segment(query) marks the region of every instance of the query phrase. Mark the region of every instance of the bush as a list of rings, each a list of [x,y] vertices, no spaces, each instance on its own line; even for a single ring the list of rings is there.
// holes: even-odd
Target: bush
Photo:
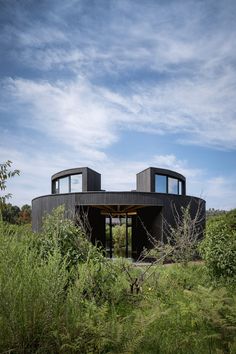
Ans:
[[[100,254],[99,250],[88,241],[87,237],[80,228],[76,226],[73,220],[68,219],[64,217],[64,206],[59,206],[58,208],[54,209],[52,213],[44,218],[43,223],[42,232],[39,234],[35,234],[35,245],[38,249],[44,259],[45,259],[56,250],[60,253],[62,257],[67,259],[67,265],[69,269],[75,266],[80,262],[85,262],[89,256],[91,257],[95,257]]]
[[[207,224],[206,236],[202,243],[201,242],[200,251],[208,269],[212,277],[218,279],[234,281],[236,280],[236,209],[220,216],[210,218]]]

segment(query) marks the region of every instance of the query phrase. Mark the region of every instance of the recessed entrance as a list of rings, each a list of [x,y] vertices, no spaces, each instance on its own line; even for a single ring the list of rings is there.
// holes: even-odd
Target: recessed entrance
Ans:
[[[103,244],[105,247],[107,256],[110,258],[118,257],[133,258],[133,224],[136,217],[139,209],[144,207],[141,205],[99,205],[95,206],[100,210],[100,215],[104,217],[105,225],[105,236],[103,239]]]
[[[132,258],[132,215],[127,214],[117,215],[113,215],[111,214],[106,216],[105,220],[106,224],[106,250],[107,256],[111,258],[119,257]]]

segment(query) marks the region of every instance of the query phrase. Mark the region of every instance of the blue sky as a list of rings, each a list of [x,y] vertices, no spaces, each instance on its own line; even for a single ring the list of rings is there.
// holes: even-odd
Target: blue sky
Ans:
[[[0,0],[0,161],[12,160],[15,168],[21,169],[21,175],[8,183],[8,191],[14,194],[11,203],[19,205],[30,203],[34,197],[50,193],[50,176],[60,170],[81,166],[91,167],[102,174],[102,188],[109,190],[135,190],[136,173],[150,166],[161,167],[176,170],[187,177],[187,194],[206,198],[208,208],[230,209],[236,207],[236,48],[236,2],[215,0],[194,1],[84,0],[21,0]]]

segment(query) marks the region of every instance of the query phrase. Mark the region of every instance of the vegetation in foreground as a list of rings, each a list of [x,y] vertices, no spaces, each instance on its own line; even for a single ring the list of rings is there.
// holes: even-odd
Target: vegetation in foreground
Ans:
[[[123,268],[127,267],[134,277],[142,271],[138,268],[130,266],[122,260],[112,261],[105,258],[100,250],[91,244],[81,230],[75,227],[71,221],[63,219],[63,210],[57,209],[53,214],[45,219],[43,231],[40,235],[32,234],[28,225],[18,226],[0,222],[0,353],[133,353],[179,353],[177,354],[236,353],[236,339],[235,250],[235,221],[236,211],[210,220],[206,238],[201,247],[201,251],[206,260],[206,265],[174,265],[170,267],[158,266],[150,268],[150,273],[138,294],[130,293],[130,280]],[[218,259],[216,269],[214,260]]]

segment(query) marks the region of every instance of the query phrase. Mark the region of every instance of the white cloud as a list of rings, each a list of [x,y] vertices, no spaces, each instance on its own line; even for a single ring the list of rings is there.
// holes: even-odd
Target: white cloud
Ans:
[[[29,67],[38,68],[43,71],[47,71],[53,69],[58,71],[61,69],[68,68],[73,71],[77,72],[80,68],[86,59],[85,55],[81,50],[77,49],[71,49],[69,50],[61,48],[53,48],[39,49],[35,50],[35,48],[30,47],[25,49],[21,55],[21,60],[26,63],[27,63]]]
[[[63,144],[71,146],[88,157],[95,154],[97,159],[102,159],[106,156],[101,150],[108,146],[116,141],[117,137],[114,132],[113,123],[116,113],[111,105],[103,99],[96,88],[91,87],[87,82],[80,80],[74,83],[68,84],[61,82],[55,84],[51,84],[47,82],[37,82],[20,79],[15,80],[8,80],[5,87],[12,96],[12,104],[14,105],[18,103],[18,107],[24,106],[25,112],[25,116],[20,118],[23,126],[37,130],[62,142]]]
[[[76,154],[61,151],[59,155],[52,156],[52,154],[39,151],[24,152],[12,147],[13,148],[2,148],[0,151],[0,160],[4,162],[7,158],[14,162],[12,168],[20,168],[21,174],[10,180],[7,184],[7,191],[14,195],[10,202],[17,205],[30,204],[32,199],[39,196],[51,193],[51,176],[55,173],[65,169],[83,166],[87,166],[102,174],[102,188],[109,191],[128,191],[136,189],[136,174],[141,171],[150,166],[170,169],[182,173],[187,179],[187,194],[203,198],[207,203],[207,208],[213,207],[217,209],[224,209],[228,210],[235,207],[236,193],[236,189],[235,178],[231,177],[217,176],[213,178],[209,178],[206,171],[198,169],[192,168],[187,160],[179,160],[174,154],[164,155],[155,155],[144,160],[134,161],[133,160],[125,161],[122,159],[112,159],[106,158],[101,164],[96,158],[88,160],[86,156],[81,156],[76,160]]]
[[[161,168],[164,168],[176,171],[184,175],[185,177],[190,178],[195,178],[201,176],[204,172],[200,169],[193,168],[189,168],[188,165],[187,161],[183,160],[178,160],[175,155],[171,154],[169,155],[154,155],[153,160],[154,166],[157,166]]]
[[[207,205],[208,208],[212,207],[216,209],[230,210],[236,207],[235,203],[236,197],[236,178],[232,176],[217,176],[206,180],[204,194],[206,195],[206,199],[210,202]]]
[[[60,151],[60,157],[50,162],[52,167],[44,169],[50,156],[44,153],[42,158],[33,150],[29,162],[31,166],[39,166],[41,182],[45,183],[51,172],[74,166],[74,161],[87,164],[104,173],[105,188],[114,186],[120,189],[134,189],[135,173],[151,165],[178,170],[191,180],[190,193],[198,195],[205,188],[211,199],[218,203],[217,192],[221,197],[226,184],[231,192],[230,183],[224,180],[225,185],[217,180],[204,183],[201,170],[189,167],[188,162],[171,154],[154,156],[147,161],[125,163],[119,160],[113,163],[109,160],[109,150],[125,130],[164,135],[173,142],[177,138],[179,143],[200,145],[223,149],[236,149],[236,127],[235,90],[236,80],[235,65],[236,53],[234,44],[236,31],[234,16],[234,2],[214,4],[214,13],[211,4],[193,1],[173,2],[136,2],[126,1],[112,2],[110,8],[104,1],[85,9],[87,1],[50,2],[48,13],[36,20],[27,10],[27,6],[18,6],[9,13],[17,20],[11,25],[3,26],[0,39],[4,53],[14,61],[19,75],[27,75],[30,66],[29,79],[17,78],[14,70],[11,78],[2,82],[0,108],[23,129],[30,129],[45,135],[45,144],[49,136],[51,143],[56,141],[72,155]],[[26,163],[27,157],[23,153],[19,157],[16,150],[12,156],[13,162],[17,158],[23,171],[27,171],[27,182],[33,189],[40,184],[40,180]],[[68,81],[64,69],[74,75],[74,80]],[[30,192],[22,187],[22,198]],[[40,188],[35,194],[46,192]]]
[[[185,80],[178,83],[174,82],[160,86],[156,85],[152,87],[133,87],[128,94],[115,92],[107,88],[94,85],[84,78],[78,78],[71,82],[60,81],[52,83],[45,81],[41,81],[18,79],[9,79],[4,82],[3,87],[5,94],[4,106],[8,100],[13,108],[18,109],[22,106],[25,110],[22,124],[45,133],[45,134],[71,146],[78,151],[87,152],[88,157],[95,152],[99,160],[105,157],[104,149],[118,140],[122,130],[128,129],[157,134],[169,134],[178,133],[177,141],[189,144],[197,144],[203,146],[210,146],[223,149],[236,149],[236,126],[234,94],[230,91],[233,84],[232,76],[227,74],[219,80],[213,80],[203,83],[196,80],[195,83]]]
[[[219,74],[219,69],[228,65],[235,59],[234,40],[236,30],[232,15],[236,9],[233,3],[212,5],[204,2],[188,1],[163,3],[152,1],[147,3],[130,1],[112,2],[112,6],[107,6],[106,2],[95,3],[91,8],[87,2],[70,2],[68,6],[57,0],[56,4],[49,5],[48,16],[44,18],[44,22],[34,19],[23,11],[19,13],[21,26],[14,25],[3,27],[2,38],[13,43],[17,57],[24,64],[33,66],[40,70],[51,69],[54,65],[58,65],[57,69],[64,68],[66,64],[68,69],[80,73],[83,65],[88,76],[95,76],[102,69],[104,73],[112,71],[115,75],[119,72],[136,69],[146,70],[150,68],[157,72],[177,75],[181,72],[195,76]],[[68,23],[67,16],[75,16],[79,21]],[[96,11],[100,13],[94,16]]]
[[[234,64],[236,57],[234,42],[236,28],[230,14],[236,9],[231,2],[225,6],[217,4],[213,18],[210,5],[192,1],[163,4],[152,2],[148,3],[124,1],[118,2],[107,8],[103,2],[91,8],[82,2],[75,2],[66,5],[62,3],[52,4],[48,16],[43,23],[36,19],[32,19],[23,10],[21,23],[25,26],[10,25],[3,27],[2,38],[20,43],[11,48],[21,65],[32,66],[39,71],[56,71],[60,77],[61,70],[71,71],[75,76],[74,82],[58,81],[50,78],[46,81],[17,79],[8,83],[20,103],[27,104],[30,108],[32,116],[30,122],[36,128],[60,140],[65,140],[77,150],[86,149],[89,155],[95,151],[99,158],[104,158],[104,149],[119,139],[120,129],[127,129],[156,134],[178,133],[178,142],[223,149],[236,149],[236,120],[235,97],[236,75]],[[68,28],[65,20],[68,14],[78,16],[80,21],[77,27],[72,23]],[[122,88],[111,89],[112,80],[117,78],[121,80],[124,74]],[[99,8],[99,15],[104,17],[104,22],[99,22],[92,12]],[[100,84],[92,84],[100,76]],[[78,79],[82,72],[84,79]]]

